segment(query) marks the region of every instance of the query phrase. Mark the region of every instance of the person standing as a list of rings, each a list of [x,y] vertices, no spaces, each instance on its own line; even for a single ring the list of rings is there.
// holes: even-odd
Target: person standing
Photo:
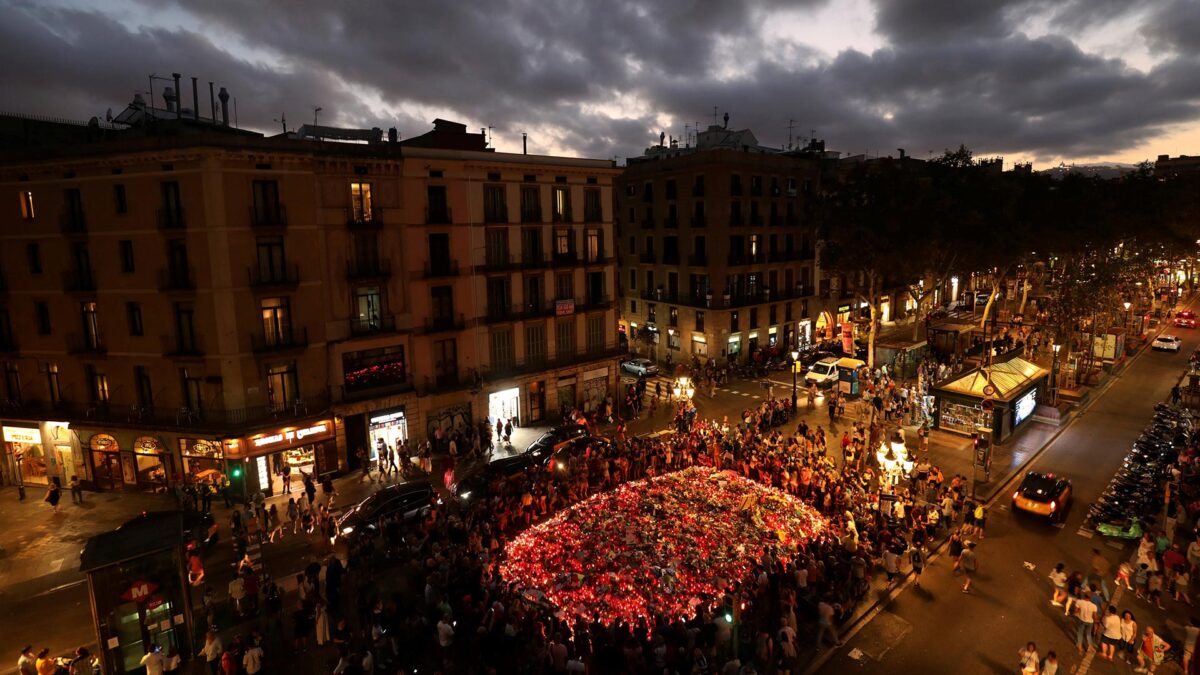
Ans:
[[[146,675],[163,675],[165,671],[165,659],[161,652],[161,646],[155,644],[149,652],[141,658],[140,664],[145,667]]]
[[[1076,624],[1076,645],[1081,655],[1085,654],[1088,648],[1095,648],[1096,644],[1093,635],[1093,629],[1098,609],[1087,594],[1081,590],[1073,605]],[[1084,644],[1085,640],[1088,646],[1085,648]]]
[[[1019,663],[1022,675],[1037,675],[1040,670],[1040,660],[1035,643],[1030,640],[1026,646],[1018,651]]]
[[[57,477],[52,477],[47,487],[47,492],[45,496],[45,500],[52,508],[54,514],[59,514],[59,504],[61,497],[61,489],[59,486]]]
[[[244,671],[246,675],[256,675],[262,670],[263,652],[257,641],[252,641],[243,654],[242,663]]]
[[[1113,605],[1109,605],[1102,622],[1101,645],[1101,657],[1113,662],[1116,649],[1121,640],[1121,620],[1118,614],[1117,608]]]
[[[37,675],[36,662],[36,658],[31,645],[26,645],[21,651],[18,660],[17,667],[18,675]]]
[[[291,482],[290,478],[291,474],[291,466],[285,459],[281,471],[283,494],[290,494],[291,491],[290,486]]]
[[[968,542],[956,562],[956,567],[962,571],[965,578],[964,584],[962,588],[962,593],[969,593],[973,578],[977,572],[978,566],[978,559],[975,552],[976,546],[976,542]]]
[[[910,560],[914,577],[914,586],[920,587],[921,576],[923,572],[923,568],[925,563],[925,556],[920,546],[913,546],[909,553]]]
[[[197,655],[204,657],[210,671],[211,675],[219,675],[221,658],[224,652],[223,646],[219,637],[215,630],[209,630],[206,635],[205,643],[200,651]]]
[[[83,492],[81,482],[78,475],[73,475],[69,482],[69,488],[71,492],[73,503],[83,504]]]

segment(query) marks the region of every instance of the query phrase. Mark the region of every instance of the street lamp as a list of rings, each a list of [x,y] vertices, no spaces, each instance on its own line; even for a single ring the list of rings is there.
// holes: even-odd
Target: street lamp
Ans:
[[[682,400],[685,395],[687,400],[691,400],[695,392],[694,386],[691,385],[688,376],[679,376],[673,389],[674,396],[678,399]]]
[[[1059,353],[1062,345],[1054,342],[1052,349],[1053,354],[1051,376],[1051,405],[1057,405],[1057,391],[1058,385],[1057,378]]]
[[[1131,327],[1131,315],[1130,317],[1131,302],[1126,300],[1123,304],[1126,314],[1126,331],[1128,332]]]
[[[911,473],[914,463],[909,456],[901,431],[897,430],[889,442],[882,443],[877,451],[876,457],[881,467],[889,478],[888,484],[892,486],[899,484],[900,478]]]
[[[799,355],[799,350],[794,350],[791,352],[792,362],[791,366],[793,378],[791,402],[793,413],[797,408],[797,366]]]

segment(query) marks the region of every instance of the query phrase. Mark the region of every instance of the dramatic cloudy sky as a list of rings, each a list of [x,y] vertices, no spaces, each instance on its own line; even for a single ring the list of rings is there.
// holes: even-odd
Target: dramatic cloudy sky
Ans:
[[[1046,164],[1108,160],[1132,162],[1162,154],[1200,153],[1200,0],[576,0],[0,0],[0,110],[85,118],[122,108],[153,73],[179,72],[227,87],[237,100],[239,124],[266,132],[280,129],[275,120],[286,112],[289,127],[312,120],[313,106],[322,106],[321,123],[398,128],[404,137],[424,132],[435,116],[459,120],[473,127],[492,126],[495,146],[519,152],[521,131],[530,132],[530,151],[601,157],[637,155],[663,131],[679,138],[688,124],[712,122],[713,107],[730,114],[732,126],[752,128],[764,144],[785,145],[791,119],[798,137],[814,129],[834,150],[887,154],[902,146],[918,157],[963,143],[983,153]]]

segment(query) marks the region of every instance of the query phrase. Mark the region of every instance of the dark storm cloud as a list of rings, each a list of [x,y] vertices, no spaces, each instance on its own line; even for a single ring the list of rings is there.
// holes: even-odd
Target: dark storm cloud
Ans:
[[[965,143],[981,152],[1040,157],[1114,154],[1155,136],[1167,125],[1195,119],[1200,93],[1193,62],[1200,40],[1200,13],[1192,0],[1129,3],[1112,0],[876,0],[876,32],[886,45],[870,53],[849,48],[830,58],[803,46],[770,44],[758,37],[777,9],[825,5],[827,1],[787,2],[500,0],[485,2],[332,2],[308,0],[249,5],[243,0],[179,0],[167,9],[186,18],[183,30],[137,27],[98,13],[0,1],[0,55],[7,67],[0,108],[81,118],[123,106],[151,71],[183,73],[217,81],[238,97],[241,124],[272,132],[279,127],[271,121],[285,110],[292,126],[309,120],[314,104],[323,107],[322,122],[399,127],[406,136],[427,131],[430,120],[414,106],[497,127],[497,137],[513,149],[522,129],[531,133],[531,148],[564,147],[587,157],[630,156],[657,139],[660,113],[676,120],[667,133],[680,136],[685,122],[709,123],[713,105],[729,110],[734,127],[751,127],[765,144],[783,145],[789,119],[797,120],[797,136],[812,128],[834,148],[850,152],[889,152],[901,146],[918,155]],[[1083,52],[1071,38],[1078,31],[1137,19],[1149,45],[1167,58],[1149,72],[1138,72],[1119,59]],[[1034,14],[1052,34],[1034,38],[1025,33]],[[610,116],[614,104],[633,101],[637,111]],[[162,3],[139,0],[150,13],[163,11]]]

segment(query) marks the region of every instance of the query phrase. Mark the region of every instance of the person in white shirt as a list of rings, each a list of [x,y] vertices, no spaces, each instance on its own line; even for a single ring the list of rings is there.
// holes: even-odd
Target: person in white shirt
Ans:
[[[1076,637],[1076,645],[1081,654],[1086,653],[1084,642],[1086,640],[1088,647],[1095,648],[1095,642],[1092,633],[1092,629],[1097,611],[1097,607],[1084,592],[1080,592],[1079,596],[1074,603],[1074,611],[1077,624]]]
[[[1107,660],[1114,661],[1115,651],[1121,639],[1121,621],[1115,606],[1110,605],[1102,621],[1102,633],[1101,656]]]
[[[455,632],[451,622],[450,616],[446,613],[437,625],[437,637],[440,648],[447,649],[453,645]]]
[[[247,675],[254,675],[258,673],[262,670],[263,651],[261,647],[256,644],[246,650],[243,656],[243,667]]]
[[[165,668],[165,659],[161,652],[161,647],[155,646],[152,650],[141,658],[140,664],[144,666],[146,670],[146,675],[163,675]]]

